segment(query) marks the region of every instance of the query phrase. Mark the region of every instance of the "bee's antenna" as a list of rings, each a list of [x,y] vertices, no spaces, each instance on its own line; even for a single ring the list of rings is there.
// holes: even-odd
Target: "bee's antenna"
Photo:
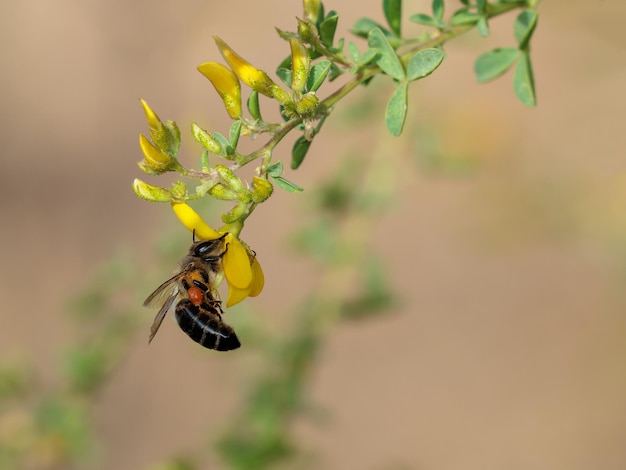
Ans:
[[[195,227],[192,232],[192,240],[194,244],[196,240],[195,239]]]

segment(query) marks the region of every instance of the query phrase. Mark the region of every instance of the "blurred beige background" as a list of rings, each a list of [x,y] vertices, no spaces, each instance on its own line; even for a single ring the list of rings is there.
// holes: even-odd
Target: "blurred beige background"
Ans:
[[[512,17],[493,22],[493,35],[484,41],[475,34],[447,46],[447,60],[433,76],[411,87],[411,118],[401,138],[386,137],[382,110],[366,129],[345,127],[331,118],[301,170],[286,176],[311,189],[336,167],[329,157],[350,149],[405,152],[401,199],[373,232],[402,302],[393,316],[339,325],[329,337],[309,388],[314,402],[328,410],[329,419],[321,424],[295,423],[304,447],[316,455],[315,468],[464,470],[529,469],[626,469],[626,294],[626,176],[626,40],[620,32],[626,17],[624,1],[543,1],[532,49],[540,107],[530,110],[516,103],[509,74],[488,86],[475,84],[471,67],[475,56],[496,46],[513,45]],[[210,85],[194,68],[203,61],[220,59],[211,37],[216,34],[257,65],[270,71],[289,51],[272,28],[293,29],[302,2],[120,1],[4,2],[0,27],[2,71],[0,78],[2,152],[0,178],[0,208],[2,216],[0,356],[33,355],[45,379],[53,384],[60,351],[73,335],[63,302],[122,244],[148,258],[147,241],[174,223],[166,207],[137,200],[130,188],[140,157],[137,135],[147,129],[137,98],[145,98],[164,119],[176,119],[184,133],[193,119],[210,129],[224,131],[229,123]],[[140,469],[180,451],[197,449],[235,410],[248,381],[236,357],[203,353],[169,322],[149,349],[143,334],[137,335],[130,354],[103,393],[97,410],[103,469]],[[295,275],[316,276],[316,270],[284,248],[286,236],[273,229],[294,219],[301,197],[280,193],[247,224],[246,239],[261,256],[268,287],[255,303],[267,315],[266,324],[280,329],[280,312],[305,293],[292,283]],[[382,19],[379,2],[344,1],[326,5],[340,12],[339,36],[343,36],[358,17],[369,15]],[[443,161],[429,165],[423,140],[432,134],[439,138]],[[412,11],[427,9],[430,2],[405,2]],[[194,159],[197,148],[185,147],[186,157]],[[146,334],[154,312],[145,312]],[[276,156],[288,159],[288,144]],[[380,86],[381,100],[391,91]]]

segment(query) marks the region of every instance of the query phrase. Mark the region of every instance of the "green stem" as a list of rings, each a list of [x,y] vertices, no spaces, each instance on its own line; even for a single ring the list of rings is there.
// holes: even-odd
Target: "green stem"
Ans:
[[[319,103],[319,107],[322,115],[330,113],[335,104],[351,92],[361,84],[383,71],[377,66],[372,66],[357,74],[354,78]],[[404,64],[417,52],[429,48],[437,47],[475,28],[477,24],[467,24],[452,27],[441,32],[432,38],[416,45],[399,57]],[[269,141],[261,148],[245,156],[239,158],[233,169],[241,167],[261,157],[267,157],[284,137],[294,128],[303,122],[303,117],[298,117],[284,123]],[[487,18],[492,18],[516,9],[524,7],[528,3],[524,0],[513,3],[493,4],[487,14]]]

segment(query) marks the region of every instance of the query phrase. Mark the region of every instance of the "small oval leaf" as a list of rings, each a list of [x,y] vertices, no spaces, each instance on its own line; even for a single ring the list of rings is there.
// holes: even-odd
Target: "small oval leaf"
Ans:
[[[433,0],[432,5],[433,14],[436,19],[440,22],[443,20],[444,12],[444,4],[443,0]]]
[[[536,11],[530,10],[526,10],[520,13],[516,19],[514,27],[514,35],[517,41],[520,49],[526,49],[534,31],[537,23],[538,15]]]
[[[303,188],[288,180],[280,176],[276,177],[272,177],[277,186],[286,191],[291,193],[302,192],[304,188]]]
[[[247,101],[247,107],[250,114],[255,120],[261,120],[260,108],[258,96],[258,92],[256,90],[252,90]]]
[[[282,161],[277,161],[266,168],[266,174],[272,177],[277,177],[281,175],[283,171],[283,166]]]
[[[440,23],[438,20],[426,14],[418,13],[409,17],[410,21],[420,24],[433,27],[439,27]]]
[[[474,24],[478,22],[480,18],[480,15],[473,13],[468,12],[466,9],[461,9],[454,13],[454,14],[450,21],[450,25],[455,26],[465,24]]]
[[[276,74],[281,81],[286,85],[291,88],[292,80],[292,72],[290,68],[286,68],[280,67],[276,70]]]
[[[303,136],[300,136],[296,141],[292,150],[291,169],[295,170],[299,168],[303,161],[311,145],[312,141],[308,140]]]
[[[397,54],[388,41],[381,29],[375,28],[368,35],[368,44],[370,48],[377,49],[380,55],[377,59],[377,65],[388,75],[397,80],[404,80],[406,76],[404,69]]]
[[[534,79],[530,58],[528,53],[524,53],[520,59],[516,68],[514,78],[514,86],[515,92],[519,100],[526,106],[531,107],[535,107],[537,103],[536,98]]]
[[[387,105],[385,116],[386,124],[388,129],[392,135],[397,136],[401,135],[406,118],[407,110],[408,88],[408,82],[400,82],[396,88]]]
[[[387,36],[393,34],[378,23],[368,18],[361,18],[356,22],[351,31],[355,35],[363,38],[367,38],[370,31],[376,28],[380,29]]]
[[[440,49],[432,48],[428,48],[418,52],[410,58],[407,64],[407,78],[411,81],[422,78],[432,73],[442,62],[444,58],[444,54]]]
[[[306,88],[307,92],[315,91],[322,85],[329,73],[331,66],[331,62],[327,60],[322,60],[311,67],[310,75],[309,75]]]
[[[518,49],[513,47],[508,47],[506,48],[498,48],[481,55],[476,61],[474,67],[475,72],[478,82],[484,83],[493,79],[505,73],[515,62],[518,58],[520,53]]]
[[[384,14],[386,18],[388,24],[393,32],[397,37],[401,37],[401,18],[402,0],[383,0],[383,6]]]
[[[325,19],[321,23],[319,32],[320,38],[324,44],[328,47],[332,47],[339,17],[334,11],[331,11]]]

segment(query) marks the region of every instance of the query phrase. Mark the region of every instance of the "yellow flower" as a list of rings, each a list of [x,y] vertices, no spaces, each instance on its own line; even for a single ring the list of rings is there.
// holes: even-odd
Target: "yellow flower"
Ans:
[[[242,301],[247,297],[254,297],[260,294],[264,285],[264,276],[260,265],[253,251],[233,233],[227,232],[225,239],[227,249],[222,259],[222,264],[228,287],[226,306],[230,307]],[[172,207],[176,215],[185,227],[191,231],[195,231],[195,236],[204,240],[216,239],[223,235],[206,224],[198,214],[187,203],[172,203]]]

